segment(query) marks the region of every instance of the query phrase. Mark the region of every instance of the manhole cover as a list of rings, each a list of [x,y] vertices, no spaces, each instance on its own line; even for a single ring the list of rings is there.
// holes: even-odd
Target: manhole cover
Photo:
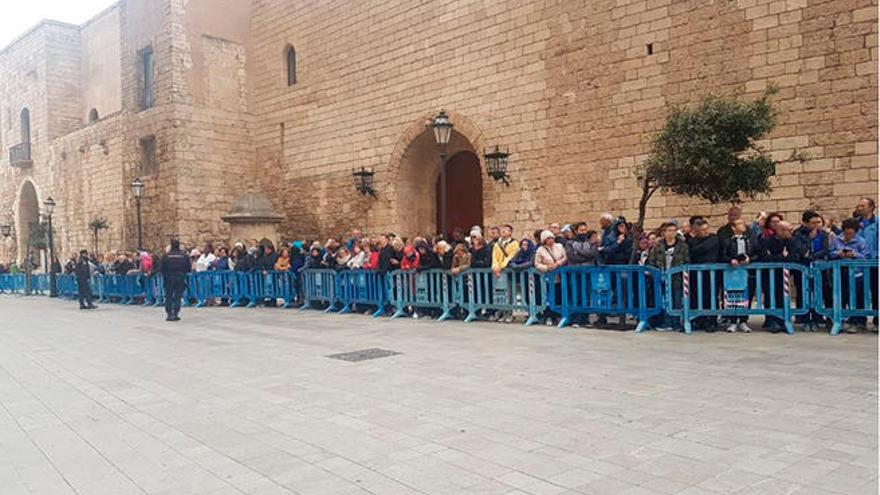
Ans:
[[[370,348],[372,349],[367,349],[325,356],[329,358],[352,362],[357,362],[402,354],[398,352],[376,348]]]

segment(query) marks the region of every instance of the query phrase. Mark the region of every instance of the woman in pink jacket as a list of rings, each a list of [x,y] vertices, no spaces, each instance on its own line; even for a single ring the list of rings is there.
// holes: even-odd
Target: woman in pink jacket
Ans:
[[[548,230],[544,230],[540,236],[541,246],[536,250],[534,264],[536,269],[548,277],[548,289],[552,288],[557,301],[561,300],[561,283],[558,276],[546,275],[567,264],[567,256],[563,245],[556,242],[553,233]],[[558,324],[560,315],[548,309],[544,313],[545,325],[552,326]]]

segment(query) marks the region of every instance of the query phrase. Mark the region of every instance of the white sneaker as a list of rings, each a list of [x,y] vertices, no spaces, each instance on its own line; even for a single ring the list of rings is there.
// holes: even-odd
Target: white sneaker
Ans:
[[[511,315],[507,315],[503,320],[503,322],[509,324],[513,322],[513,316]]]
[[[420,318],[419,314],[414,312],[412,316],[414,320],[415,319],[419,319]]]
[[[545,325],[549,327],[550,327],[554,326],[552,320],[548,318],[547,320],[546,318]]]
[[[731,333],[735,333],[737,330],[737,324],[730,324],[726,329],[727,332]]]
[[[744,333],[749,333],[751,332],[751,328],[745,323],[747,322],[740,322],[737,326],[738,330]]]

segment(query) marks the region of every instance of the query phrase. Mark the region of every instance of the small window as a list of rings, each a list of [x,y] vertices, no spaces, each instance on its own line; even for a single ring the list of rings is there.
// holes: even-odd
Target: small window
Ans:
[[[30,116],[28,108],[22,108],[20,115],[21,129],[20,127],[21,137],[21,143],[30,143],[31,139],[30,132]]]
[[[94,123],[98,121],[99,119],[99,115],[97,109],[93,108],[92,108],[89,113],[89,123]]]
[[[286,51],[286,63],[287,85],[291,86],[297,83],[296,67],[296,54],[295,50],[292,46],[288,45]]]
[[[653,43],[648,43],[646,46],[646,51],[647,55],[652,55],[654,51],[654,48]]]
[[[158,163],[156,153],[156,139],[154,135],[144,137],[139,140],[140,152],[140,157],[141,175],[149,175],[153,174],[157,171]]]
[[[142,110],[150,108],[154,106],[154,63],[152,47],[148,47],[139,51],[138,56],[139,88],[140,93],[139,104]]]

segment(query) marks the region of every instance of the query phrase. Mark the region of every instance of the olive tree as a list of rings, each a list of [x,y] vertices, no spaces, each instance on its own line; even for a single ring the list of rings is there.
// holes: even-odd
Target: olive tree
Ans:
[[[776,161],[756,143],[772,131],[776,124],[776,112],[770,99],[776,92],[776,88],[771,86],[756,100],[750,101],[709,95],[693,106],[677,106],[669,109],[664,126],[653,139],[649,155],[636,171],[641,193],[638,218],[634,234],[639,237],[643,231],[647,207],[652,196],[658,191],[670,192],[677,195],[700,198],[712,203],[740,201],[771,190],[770,178],[775,174]],[[633,242],[633,256],[636,257],[638,242]]]

